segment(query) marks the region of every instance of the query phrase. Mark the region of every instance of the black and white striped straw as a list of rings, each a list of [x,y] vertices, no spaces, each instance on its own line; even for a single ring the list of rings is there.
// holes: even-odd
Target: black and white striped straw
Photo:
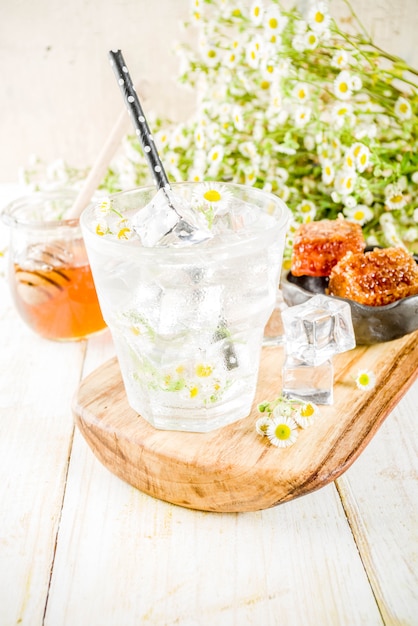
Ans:
[[[110,64],[111,64],[130,115],[149,167],[154,177],[155,184],[158,189],[162,188],[169,189],[170,185],[159,155],[137,94],[126,64],[123,57],[121,50],[111,50],[109,53]]]

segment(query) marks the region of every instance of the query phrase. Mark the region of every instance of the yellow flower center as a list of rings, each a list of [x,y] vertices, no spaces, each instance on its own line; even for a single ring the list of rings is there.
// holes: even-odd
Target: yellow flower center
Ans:
[[[209,202],[219,202],[221,199],[221,195],[217,190],[213,189],[208,189],[204,194],[204,198]]]
[[[192,387],[190,390],[190,396],[191,398],[195,397],[198,393],[199,391],[197,387]]]
[[[342,93],[346,93],[348,91],[348,87],[347,83],[343,82],[339,85],[339,89]]]
[[[213,371],[211,366],[200,364],[198,364],[195,369],[197,377],[207,377],[211,375]]]
[[[364,373],[360,375],[358,380],[359,384],[363,386],[367,386],[368,385],[370,381],[369,376],[365,373]]]
[[[263,80],[260,85],[263,90],[265,90],[269,88],[270,86],[270,82],[266,80]]]
[[[128,239],[128,234],[130,231],[131,230],[127,227],[123,228],[118,232],[118,239]]]
[[[315,22],[320,23],[322,23],[324,20],[324,14],[323,14],[319,11],[317,11],[314,18]]]
[[[302,417],[306,417],[306,418],[310,417],[315,413],[314,408],[312,405],[308,403],[308,404],[304,406],[301,410],[301,413]]]
[[[215,58],[216,56],[216,52],[213,50],[209,50],[208,53],[207,52],[209,58]]]
[[[407,113],[409,109],[408,110],[408,105],[405,103],[401,103],[399,108],[402,113]]]
[[[300,99],[304,99],[306,97],[306,93],[304,89],[303,88],[299,90],[297,95]]]
[[[275,431],[275,436],[280,440],[288,440],[291,435],[291,431],[290,427],[286,424],[280,424],[276,426]]]
[[[360,221],[361,221],[364,219],[365,215],[363,211],[359,210],[355,212],[353,216],[355,220]]]
[[[257,5],[254,9],[254,13],[255,17],[258,17],[260,13],[260,7],[258,6]]]
[[[308,41],[310,45],[311,43],[311,45],[315,43],[317,39],[315,35],[313,34],[309,36]]]
[[[390,199],[391,202],[396,204],[397,203],[401,203],[403,199],[403,198],[402,194],[396,194],[398,195],[393,195]]]
[[[278,24],[278,20],[275,18],[271,18],[268,23],[270,28],[275,29],[277,28]]]

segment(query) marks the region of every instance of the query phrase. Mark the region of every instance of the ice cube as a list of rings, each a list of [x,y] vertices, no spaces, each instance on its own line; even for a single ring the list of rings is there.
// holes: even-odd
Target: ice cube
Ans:
[[[328,405],[333,403],[333,371],[332,360],[328,359],[319,365],[315,366],[288,354],[285,359],[282,372],[282,392],[285,397],[296,398],[306,402],[312,402],[316,404],[323,404]]]
[[[335,354],[347,351],[355,347],[355,338],[351,316],[351,309],[349,304],[324,295],[318,294],[302,304],[290,307],[282,311],[282,320],[285,332],[285,338],[287,354],[296,357],[310,365],[320,365]]]
[[[204,216],[193,211],[182,198],[177,197],[170,189],[163,188],[158,190],[152,201],[134,215],[132,219],[132,227],[145,247],[189,245],[204,242],[213,236],[207,225]]]

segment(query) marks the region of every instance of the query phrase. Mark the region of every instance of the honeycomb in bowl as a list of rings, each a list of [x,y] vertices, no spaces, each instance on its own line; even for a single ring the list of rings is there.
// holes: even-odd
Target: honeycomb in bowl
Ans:
[[[372,306],[384,306],[406,297],[418,294],[418,266],[413,257],[406,251],[401,248],[388,248],[382,249],[376,248],[371,251],[363,253],[347,253],[332,269],[329,279],[327,294],[352,300],[361,304]]]
[[[366,245],[360,225],[343,219],[324,220],[302,224],[295,233],[291,261],[291,273],[295,276],[329,276],[334,265],[350,251],[354,253],[362,252]]]

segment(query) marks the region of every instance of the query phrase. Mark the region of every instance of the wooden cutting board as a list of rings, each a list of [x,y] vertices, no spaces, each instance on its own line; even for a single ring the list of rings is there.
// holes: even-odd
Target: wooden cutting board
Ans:
[[[268,508],[316,490],[334,480],[348,468],[364,449],[384,420],[417,376],[418,366],[418,331],[392,342],[359,347],[334,358],[335,383],[333,406],[321,406],[321,415],[311,427],[301,431],[295,444],[289,448],[279,449],[271,445],[266,437],[260,437],[255,430],[255,422],[259,415],[255,406],[263,400],[272,400],[281,393],[282,347],[263,348],[257,395],[250,416],[226,427],[204,434],[156,430],[128,406],[117,360],[110,360],[83,380],[73,402],[73,410],[78,427],[97,458],[114,474],[149,495],[188,508],[221,512],[253,511]],[[360,368],[371,368],[377,376],[376,386],[367,392],[356,389],[354,378]]]

